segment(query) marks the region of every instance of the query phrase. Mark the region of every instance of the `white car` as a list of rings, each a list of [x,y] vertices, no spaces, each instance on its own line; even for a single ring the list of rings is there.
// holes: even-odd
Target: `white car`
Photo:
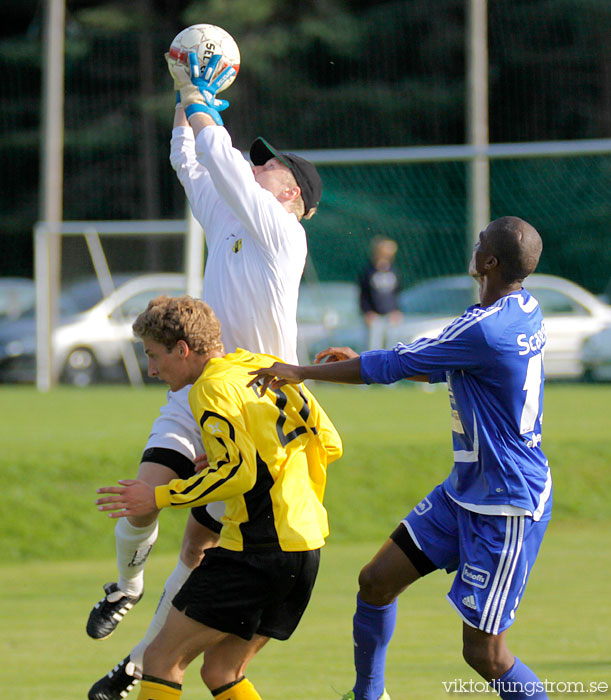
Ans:
[[[358,325],[360,317],[359,308],[359,291],[357,285],[350,282],[332,281],[334,282],[302,282],[299,292],[297,313],[298,333],[298,357],[300,364],[310,364],[314,359],[313,352],[315,348],[320,349],[319,344],[324,342],[327,335],[339,326],[348,325]]]
[[[584,372],[584,378],[590,381],[611,381],[611,326],[610,326],[589,337],[584,343],[582,350],[581,358]]]
[[[543,313],[547,336],[547,341],[544,354],[544,365],[547,378],[581,378],[585,372],[582,362],[582,349],[585,342],[604,328],[611,326],[611,307],[575,283],[558,277],[547,275],[535,275],[525,281],[525,286],[539,302]]]
[[[145,374],[146,362],[139,344],[132,345],[133,337],[131,326],[138,314],[145,309],[151,299],[161,294],[172,296],[184,294],[186,289],[186,277],[180,274],[161,273],[134,277],[119,285],[108,297],[100,299],[101,291],[95,278],[65,291],[60,298],[60,321],[53,333],[52,341],[55,367],[62,382],[83,386],[99,381],[125,380],[126,375],[124,356],[132,360],[132,368]],[[36,331],[34,311],[14,322],[0,323],[0,382],[33,382],[36,376]]]
[[[557,379],[581,378],[584,371],[582,363],[582,347],[586,340],[603,329],[611,326],[611,307],[578,285],[566,279],[550,275],[532,274],[526,281],[524,286],[540,303],[544,317],[547,335],[544,359],[546,377]],[[398,342],[408,343],[420,337],[436,337],[456,317],[477,300],[477,285],[468,275],[455,275],[435,278],[421,282],[401,293],[400,305],[404,315],[402,322],[389,330],[387,344],[389,348]],[[321,345],[348,345],[358,351],[366,350],[366,335],[363,323],[340,326],[325,338],[318,341],[316,349],[322,349]]]

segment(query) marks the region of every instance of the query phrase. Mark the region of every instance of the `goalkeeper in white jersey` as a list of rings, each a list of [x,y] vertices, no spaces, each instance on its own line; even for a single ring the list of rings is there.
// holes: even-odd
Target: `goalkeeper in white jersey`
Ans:
[[[306,234],[300,220],[315,215],[323,187],[317,170],[309,161],[289,153],[281,153],[261,137],[253,142],[250,153],[252,167],[233,145],[217,111],[226,107],[228,102],[213,98],[222,76],[211,85],[202,78],[194,80],[183,66],[167,59],[180,97],[177,103],[172,134],[170,161],[183,187],[194,214],[205,231],[207,250],[203,297],[221,320],[225,348],[231,352],[237,347],[268,353],[294,363],[297,359],[297,306],[299,286],[307,254]],[[145,638],[119,664],[90,688],[88,700],[121,700],[139,679],[143,651],[162,625],[172,598],[202,557],[204,550],[217,544],[223,506],[221,502],[209,507],[196,507],[189,516],[177,566],[166,582],[161,599]],[[146,559],[157,537],[157,516],[153,514],[121,519],[115,529],[117,551],[118,581],[104,585],[105,596],[91,610],[86,631],[93,639],[106,639],[143,594],[143,575]],[[168,393],[168,400],[154,424],[142,457],[138,475],[153,486],[193,475],[195,457],[203,453],[200,432],[188,406],[188,388]],[[209,67],[216,65],[218,57],[211,57]]]
[[[187,480],[176,479],[155,488],[143,480],[121,480],[119,486],[100,488],[97,493],[111,494],[96,500],[101,511],[115,511],[111,517],[140,515],[166,507],[185,508],[221,500],[227,503],[218,547],[211,548],[176,596],[164,626],[145,652],[140,700],[177,700],[187,665],[204,652],[202,678],[216,700],[262,700],[245,675],[247,664],[269,639],[288,640],[307,606],[317,573],[321,548],[328,533],[327,515],[323,502],[328,464],[341,456],[342,446],[336,430],[312,394],[304,386],[260,392],[257,387],[249,387],[249,374],[275,358],[241,349],[226,355],[223,350],[219,323],[207,303],[188,297],[157,297],[134,323],[134,333],[143,340],[149,363],[149,375],[166,382],[173,390],[193,384],[189,393],[190,405],[200,427],[210,466]]]
[[[506,630],[513,622],[552,512],[552,485],[550,472],[541,444],[543,401],[543,356],[545,329],[539,303],[521,286],[524,279],[535,270],[543,246],[539,235],[532,226],[515,216],[495,220],[481,233],[470,263],[470,273],[479,283],[481,300],[443,330],[437,338],[423,338],[408,345],[399,344],[391,351],[370,351],[359,356],[348,348],[332,348],[319,354],[318,359],[346,360],[308,367],[297,367],[280,364],[255,372],[256,380],[275,386],[311,379],[357,383],[390,383],[403,379],[448,383],[452,413],[453,467],[447,479],[427,495],[404,519],[368,565],[361,571],[354,624],[356,683],[344,700],[388,700],[384,671],[386,651],[394,630],[398,595],[418,579],[439,568],[456,574],[447,598],[462,619],[463,658],[506,700],[547,699],[544,686],[531,669],[511,653],[505,641]]]

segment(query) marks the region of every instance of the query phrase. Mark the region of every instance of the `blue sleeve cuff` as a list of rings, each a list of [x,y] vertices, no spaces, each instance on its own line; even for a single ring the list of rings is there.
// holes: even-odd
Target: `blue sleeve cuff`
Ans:
[[[441,371],[428,372],[429,382],[430,384],[443,383],[447,382],[447,373],[446,369]]]
[[[360,359],[361,377],[366,384],[390,384],[403,378],[396,360],[396,354],[392,351],[382,350],[366,351],[360,355]]]
[[[395,350],[375,350],[364,352],[360,356],[361,377],[366,384],[390,384],[415,375],[428,375],[430,383],[446,382],[446,370],[435,370],[431,371],[424,368],[415,367],[413,362],[408,361],[409,355],[402,355]]]

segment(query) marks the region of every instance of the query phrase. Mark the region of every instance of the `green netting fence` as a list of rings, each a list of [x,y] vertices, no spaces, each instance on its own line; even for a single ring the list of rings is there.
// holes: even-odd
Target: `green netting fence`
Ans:
[[[399,244],[397,262],[407,285],[431,276],[464,272],[472,245],[472,237],[467,228],[467,163],[460,161],[383,165],[326,166],[321,168],[325,186],[323,202],[319,213],[307,224],[313,275],[326,280],[334,279],[353,280],[366,262],[370,238],[380,234],[394,238]],[[611,273],[611,154],[585,156],[521,158],[492,160],[490,168],[491,218],[514,214],[526,219],[540,231],[544,241],[544,250],[538,271],[569,278],[596,293],[602,293],[609,284]]]
[[[430,0],[393,0],[373,2],[284,3],[280,0],[242,5],[242,13],[232,12],[232,3],[175,2],[176,13],[167,13],[164,3],[149,0],[150,17],[142,18],[130,4],[67,4],[65,115],[64,219],[69,220],[175,219],[184,215],[184,195],[167,161],[174,99],[163,56],[172,36],[187,23],[205,20],[226,27],[238,39],[243,59],[239,78],[226,95],[232,103],[224,118],[238,148],[247,149],[251,139],[261,133],[282,149],[293,150],[460,144],[465,140],[467,0],[436,0],[433,13]],[[490,141],[500,143],[610,138],[611,134],[609,75],[611,4],[594,0],[488,0]],[[381,232],[399,240],[399,260],[406,282],[464,269],[470,243],[466,220],[467,165],[464,161],[321,167],[326,187],[320,213],[309,223],[311,262],[308,273],[323,279],[353,279],[366,257],[369,238]],[[599,294],[609,284],[610,159],[608,155],[496,160],[491,162],[491,214],[520,214],[540,229],[546,245],[540,269],[571,278]],[[39,186],[41,103],[41,15],[37,13],[24,33],[0,38],[0,120],[0,275],[33,274],[32,227],[40,217]],[[138,245],[124,246],[118,262],[154,269],[181,258],[167,251],[170,244],[155,238],[143,254]],[[4,5],[0,17],[10,15],[11,2]]]

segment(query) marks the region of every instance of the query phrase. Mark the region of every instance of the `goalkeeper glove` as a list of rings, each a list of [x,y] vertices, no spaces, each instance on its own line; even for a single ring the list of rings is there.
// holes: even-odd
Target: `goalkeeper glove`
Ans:
[[[174,81],[174,87],[180,94],[180,100],[188,117],[197,112],[202,112],[211,116],[217,125],[223,125],[219,112],[227,108],[230,103],[226,100],[217,99],[216,94],[223,86],[236,72],[234,68],[230,66],[226,68],[212,81],[212,77],[222,56],[218,54],[213,55],[209,60],[202,77],[196,52],[192,52],[188,55],[189,63],[189,68],[166,55],[166,59],[169,69]]]

